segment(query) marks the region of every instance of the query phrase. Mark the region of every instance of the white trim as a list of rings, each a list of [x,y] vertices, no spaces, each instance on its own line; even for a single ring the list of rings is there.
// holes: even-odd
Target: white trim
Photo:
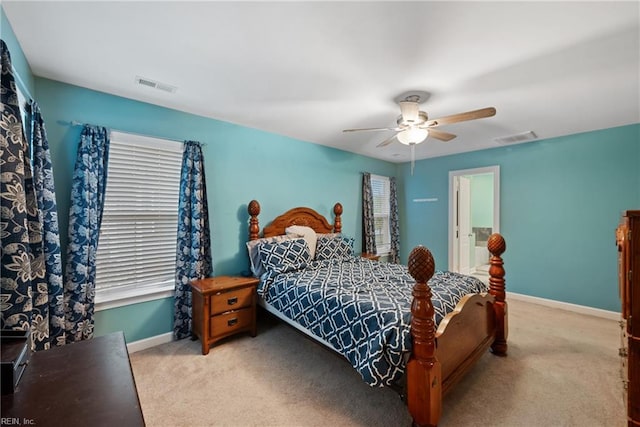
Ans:
[[[454,186],[455,178],[459,176],[484,174],[493,173],[494,177],[493,183],[494,187],[493,226],[492,233],[500,233],[500,165],[461,170],[449,171],[449,194],[448,231],[448,270],[456,272],[454,258],[455,225],[453,220],[455,205],[455,191]]]
[[[163,344],[169,343],[174,341],[174,336],[173,332],[170,332],[162,334],[132,342],[127,344],[127,349],[130,354]]]
[[[175,288],[174,284],[158,289],[153,290],[145,289],[128,289],[120,290],[116,296],[107,297],[103,295],[101,297],[99,290],[96,292],[95,311],[106,310],[123,306],[145,302],[172,297],[174,296]]]
[[[507,303],[510,298],[516,300],[537,304],[553,308],[561,309],[577,313],[618,321],[621,319],[621,313],[585,306],[553,300],[525,295],[511,292],[507,292]]]

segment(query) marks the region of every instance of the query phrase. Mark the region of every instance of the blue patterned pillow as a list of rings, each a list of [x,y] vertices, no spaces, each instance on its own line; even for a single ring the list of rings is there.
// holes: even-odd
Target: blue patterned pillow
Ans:
[[[260,254],[258,250],[260,246],[266,243],[270,243],[281,242],[285,240],[290,240],[296,238],[283,235],[276,236],[267,238],[261,238],[254,240],[249,241],[245,244],[248,250],[251,270],[255,277],[261,277],[265,273],[265,269],[261,262]]]
[[[269,272],[282,273],[303,268],[305,268],[307,264],[311,259],[309,248],[305,240],[301,238],[299,239],[287,240],[280,242],[270,242],[264,243],[258,247],[258,250],[263,267]]]
[[[324,260],[336,258],[339,259],[349,258],[353,256],[353,249],[354,239],[349,237],[341,236],[337,236],[333,237],[319,237],[317,242],[316,253],[316,260]]]

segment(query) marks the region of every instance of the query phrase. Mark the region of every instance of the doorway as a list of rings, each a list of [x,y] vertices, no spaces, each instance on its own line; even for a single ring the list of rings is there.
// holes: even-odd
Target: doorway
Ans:
[[[488,280],[488,269],[489,253],[486,247],[487,238],[493,233],[499,232],[500,183],[499,166],[453,171],[449,171],[449,271],[470,275],[474,275]]]

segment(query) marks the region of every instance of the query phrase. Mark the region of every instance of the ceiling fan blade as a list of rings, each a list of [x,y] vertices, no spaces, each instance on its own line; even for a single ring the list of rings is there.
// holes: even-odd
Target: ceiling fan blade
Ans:
[[[483,118],[494,116],[496,113],[496,109],[493,107],[488,107],[482,109],[461,113],[456,114],[435,119],[429,120],[425,123],[425,126],[432,127],[464,121],[466,121]]]
[[[383,147],[388,145],[392,143],[396,137],[398,135],[396,134],[393,135],[376,146],[379,147]]]
[[[345,132],[349,132],[368,131],[379,131],[392,130],[396,131],[400,130],[400,129],[396,127],[392,128],[387,128],[368,128],[350,129],[346,129],[342,131]]]
[[[456,136],[456,135],[446,132],[442,131],[431,128],[429,130],[429,136],[442,141],[447,142],[457,137]]]

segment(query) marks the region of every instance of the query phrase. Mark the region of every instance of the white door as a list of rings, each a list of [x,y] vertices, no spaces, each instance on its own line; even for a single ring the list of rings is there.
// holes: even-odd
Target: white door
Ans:
[[[469,177],[489,174],[493,175],[493,191],[490,198],[483,202],[493,204],[493,216],[492,233],[500,232],[500,169],[498,165],[481,168],[449,171],[449,234],[449,270],[462,273],[475,270],[475,240],[471,231],[470,204],[471,189],[463,183],[459,185],[463,181],[470,182]],[[468,250],[462,247],[468,245]],[[462,196],[459,188],[462,187]]]
[[[461,176],[459,179],[458,204],[459,254],[459,272],[463,274],[470,274],[472,269],[471,260],[471,249],[472,251],[471,239],[472,235],[471,230],[471,213],[470,209],[471,203],[470,199],[471,193],[471,181],[468,177]]]

